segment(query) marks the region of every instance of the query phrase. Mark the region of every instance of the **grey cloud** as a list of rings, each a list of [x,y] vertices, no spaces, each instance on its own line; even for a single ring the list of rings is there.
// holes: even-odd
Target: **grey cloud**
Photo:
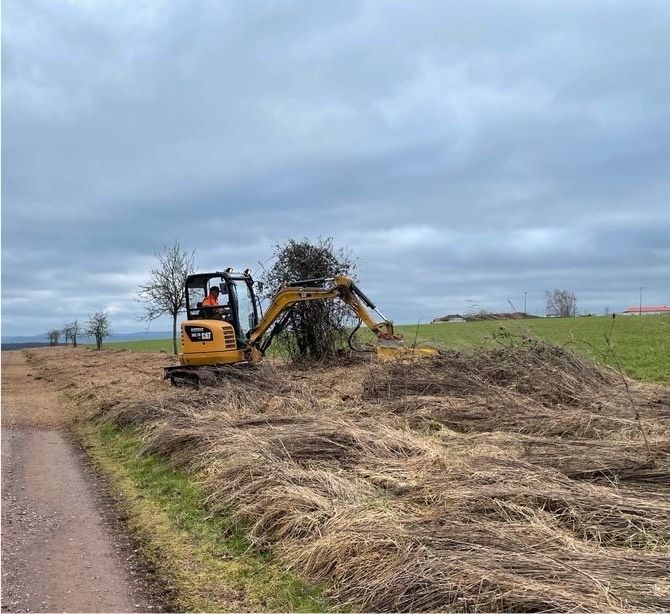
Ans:
[[[196,254],[201,268],[254,265],[269,258],[273,245],[290,237],[332,236],[360,256],[361,279],[387,314],[402,322],[462,309],[473,301],[493,309],[506,309],[508,297],[524,289],[539,298],[554,285],[573,288],[589,310],[626,307],[632,289],[644,284],[650,302],[668,303],[668,166],[670,159],[670,80],[668,76],[670,11],[665,2],[477,2],[467,3],[309,2],[261,3],[177,2],[101,3],[12,0],[3,5],[3,329],[6,334],[42,331],[51,316],[24,303],[25,288],[48,288],[52,317],[80,317],[104,305],[113,309],[119,326],[138,327],[134,287],[151,266],[153,249],[177,237]]]

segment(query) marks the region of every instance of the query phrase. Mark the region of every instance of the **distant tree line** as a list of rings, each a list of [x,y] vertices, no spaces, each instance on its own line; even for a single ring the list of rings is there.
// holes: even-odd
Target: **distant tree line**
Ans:
[[[97,350],[101,349],[104,338],[110,335],[112,331],[108,312],[102,311],[97,311],[89,316],[87,322],[83,325],[77,320],[64,324],[62,328],[55,328],[47,331],[46,335],[50,346],[54,346],[58,345],[62,336],[65,346],[72,344],[73,347],[77,347],[78,341],[82,334],[95,339]]]
[[[187,252],[176,239],[172,245],[163,244],[155,253],[157,264],[150,272],[150,278],[146,283],[139,286],[137,298],[144,305],[144,320],[151,321],[163,315],[169,315],[172,319],[173,350],[177,355],[177,320],[179,312],[185,307],[185,293],[186,277],[195,272],[194,261],[194,251]],[[89,316],[87,323],[82,328],[77,322],[66,324],[61,329],[52,329],[46,333],[50,345],[58,345],[62,334],[66,346],[71,342],[76,348],[78,335],[84,334],[95,339],[97,349],[101,349],[103,339],[111,334],[111,329],[108,312],[99,311]]]
[[[307,358],[316,360],[333,355],[342,344],[344,338],[349,336],[348,322],[349,308],[335,301],[326,301],[296,306],[292,311],[284,334],[280,340],[294,360]],[[176,239],[172,244],[165,244],[155,251],[156,265],[151,269],[148,281],[138,287],[137,299],[144,307],[143,319],[151,321],[168,314],[172,320],[173,352],[177,354],[177,316],[185,307],[186,295],[185,291],[186,277],[195,272],[194,251],[186,251]],[[313,243],[306,239],[302,241],[289,240],[284,245],[276,245],[273,257],[276,263],[264,276],[267,292],[265,298],[270,298],[286,284],[303,279],[328,278],[339,274],[354,276],[356,267],[349,253],[344,249],[335,248],[331,237]],[[101,349],[104,338],[112,334],[109,315],[106,311],[97,311],[89,316],[87,322],[82,325],[76,320],[46,333],[50,346],[60,345],[61,337],[66,345],[76,347],[82,334],[95,339],[96,349]]]

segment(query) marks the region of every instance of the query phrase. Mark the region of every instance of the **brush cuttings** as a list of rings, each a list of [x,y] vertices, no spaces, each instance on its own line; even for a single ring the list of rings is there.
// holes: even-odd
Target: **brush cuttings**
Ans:
[[[43,363],[54,377],[74,381],[75,393],[97,407],[102,419],[138,429],[145,441],[144,452],[161,452],[177,466],[196,475],[205,486],[208,506],[214,513],[224,513],[301,577],[325,586],[336,605],[370,611],[654,611],[670,609],[670,395],[666,387],[635,383],[560,348],[539,343],[469,354],[453,352],[410,363],[356,363],[299,370],[266,364],[204,390],[175,390],[148,377],[129,387],[122,370],[132,370],[128,355],[102,354],[118,369],[104,381],[104,396],[97,377],[75,377],[73,372],[101,355],[81,352],[77,367],[64,361]]]

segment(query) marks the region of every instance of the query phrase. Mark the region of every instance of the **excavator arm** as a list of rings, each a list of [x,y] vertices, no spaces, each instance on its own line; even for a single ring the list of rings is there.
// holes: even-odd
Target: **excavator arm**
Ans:
[[[390,350],[401,347],[402,343],[401,337],[394,334],[393,323],[385,318],[355,284],[351,278],[343,276],[337,276],[333,278],[308,280],[295,283],[281,289],[275,296],[258,326],[249,332],[248,339],[249,344],[258,347],[263,337],[273,325],[281,319],[290,309],[294,305],[301,302],[334,299],[341,299],[364,324],[374,332],[378,339],[379,348],[386,348]],[[380,321],[375,320],[371,312],[379,316]]]

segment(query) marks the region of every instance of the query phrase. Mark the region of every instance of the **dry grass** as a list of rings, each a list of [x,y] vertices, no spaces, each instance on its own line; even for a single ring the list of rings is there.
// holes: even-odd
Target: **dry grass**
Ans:
[[[329,585],[332,597],[356,610],[561,611],[634,611],[670,609],[670,396],[666,387],[633,385],[629,397],[618,376],[560,349],[538,344],[468,356],[452,353],[427,361],[402,364],[356,364],[297,371],[271,365],[237,373],[217,386],[196,391],[173,389],[159,380],[163,358],[105,353],[77,353],[73,359],[45,360],[43,366],[56,381],[71,382],[73,394],[96,406],[103,419],[137,428],[143,435],[146,451],[158,451],[195,475],[208,493],[207,506],[224,513],[249,531],[259,548],[271,547],[300,576]],[[95,358],[99,374],[87,366]]]

